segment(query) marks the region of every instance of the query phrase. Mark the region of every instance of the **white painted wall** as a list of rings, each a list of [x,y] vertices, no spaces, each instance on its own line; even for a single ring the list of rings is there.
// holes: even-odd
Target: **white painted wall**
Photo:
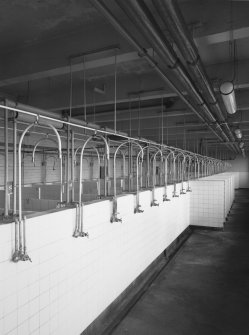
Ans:
[[[249,158],[247,157],[238,156],[235,160],[231,161],[228,161],[232,166],[230,170],[230,171],[239,173],[239,187],[242,188],[249,188]]]
[[[135,197],[131,194],[119,197],[117,206],[124,223],[110,223],[112,204],[108,199],[84,206],[84,230],[88,232],[91,237],[76,239],[72,237],[75,221],[75,209],[68,209],[45,215],[27,219],[27,238],[28,252],[33,262],[24,262],[14,263],[10,261],[14,246],[14,224],[0,225],[0,335],[49,335],[78,335],[164,250],[190,223],[190,192],[177,198],[172,198],[173,189],[169,186],[168,196],[171,198],[171,202],[162,202],[163,194],[163,188],[156,188],[155,197],[160,204],[160,207],[151,207],[151,191],[143,191],[140,196],[140,204],[145,213],[139,214],[134,214]],[[177,185],[177,194],[180,190],[180,185]]]

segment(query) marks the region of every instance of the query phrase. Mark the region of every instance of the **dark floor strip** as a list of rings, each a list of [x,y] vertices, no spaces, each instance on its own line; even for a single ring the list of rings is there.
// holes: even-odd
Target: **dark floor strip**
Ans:
[[[140,335],[217,335],[249,335],[249,223],[248,216],[249,190],[236,190],[236,198],[232,210],[225,225],[224,231],[195,230],[177,255],[154,282],[148,290],[111,334],[115,335],[123,334]]]

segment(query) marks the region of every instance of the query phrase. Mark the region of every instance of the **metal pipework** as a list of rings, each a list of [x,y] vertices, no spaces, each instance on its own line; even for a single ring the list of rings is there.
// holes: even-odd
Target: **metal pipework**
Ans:
[[[18,262],[20,260],[20,256],[19,241],[19,226],[20,228],[19,222],[17,217],[14,217],[15,227],[15,248],[14,252],[12,256],[12,261],[14,262]]]
[[[141,176],[140,181],[140,185],[142,188],[142,169],[144,154],[144,149],[140,144],[135,142],[134,144],[138,145],[140,149],[140,150],[137,155],[136,160],[136,206],[134,212],[135,213],[141,213],[145,212],[141,209],[141,207],[139,199],[139,165],[140,155],[141,157],[140,166],[141,170],[140,172]]]
[[[110,153],[109,146],[107,141],[106,138],[99,134],[95,134],[88,137],[81,149],[80,162],[80,169],[79,188],[79,209],[78,222],[76,222],[75,230],[73,234],[73,237],[85,237],[85,236],[89,237],[88,233],[83,231],[83,204],[81,200],[82,198],[82,193],[83,189],[82,180],[83,155],[86,147],[89,142],[90,141],[99,138],[103,140],[105,145],[106,149],[107,160],[109,161]]]
[[[70,201],[70,183],[69,185],[70,177],[70,145],[70,126],[68,126],[67,129],[67,161],[66,178],[66,202],[69,203]]]
[[[20,260],[31,260],[24,253],[24,251],[22,247],[25,243],[26,246],[26,233],[25,229],[26,225],[26,216],[25,218],[25,222],[23,222],[22,211],[22,154],[21,156],[22,150],[22,144],[24,137],[29,130],[38,123],[37,122],[30,124],[23,132],[19,140],[18,153],[18,174],[19,180],[18,178],[19,190],[18,208],[19,210],[19,246],[20,255]],[[57,130],[55,129],[53,125],[49,125],[56,135],[58,140],[59,153],[61,154],[61,142],[60,137]],[[61,194],[60,196],[62,201],[62,185],[61,187]],[[61,172],[61,178],[62,176],[62,170]]]
[[[150,187],[150,165],[151,161],[150,159],[150,155],[149,155],[151,150],[156,150],[157,152],[158,148],[155,144],[150,144],[143,147],[143,150],[147,149],[147,165],[146,182],[146,187]]]
[[[126,168],[125,164],[126,166],[126,154],[122,151],[120,149],[121,156],[122,154],[123,162],[123,173],[122,171],[123,175],[123,182],[122,189],[124,192],[125,186],[124,188],[125,182]]]
[[[16,214],[16,206],[17,200],[16,202],[17,189],[16,184],[17,186],[17,154],[16,156],[17,150],[17,122],[15,118],[14,117],[13,124],[13,216],[17,215]]]
[[[199,106],[200,112],[194,107],[194,112],[199,116],[218,138],[224,141],[229,141],[229,139],[212,113],[209,107],[196,87],[194,82],[186,70],[181,61],[177,56],[171,44],[165,36],[156,20],[155,19],[144,1],[138,0],[117,0],[118,4],[123,10],[142,35],[143,35],[153,48],[161,60],[165,65],[165,58],[168,62],[166,65],[176,74],[183,84],[191,100],[192,108],[194,104]]]
[[[199,179],[199,160],[198,155],[195,155],[194,171],[194,177],[195,179]]]
[[[53,170],[55,170],[55,167],[57,159],[55,156],[51,155],[52,156],[48,156],[47,159],[48,161],[49,158],[53,158],[54,162],[53,163]]]
[[[4,218],[7,218],[9,215],[9,198],[8,179],[8,169],[9,165],[8,156],[8,109],[5,109],[4,112],[4,121],[5,125],[4,130],[5,150],[5,164],[4,183],[5,198],[4,207]]]
[[[118,217],[117,207],[117,203],[116,186],[116,157],[119,150],[123,147],[127,145],[131,142],[127,141],[118,146],[114,153],[113,164],[113,208],[112,215],[110,221],[111,223],[116,222],[122,222],[122,219]]]
[[[35,156],[36,150],[39,144],[44,141],[50,141],[58,145],[58,157],[60,161],[60,200],[60,204],[58,205],[62,205],[63,201],[63,188],[62,190],[63,182],[62,175],[63,171],[62,164],[62,157],[61,142],[60,135],[59,135],[57,130],[55,129],[53,125],[50,125],[50,126],[54,131],[57,136],[57,141],[56,141],[53,139],[48,137],[44,137],[38,140],[35,144],[32,154],[32,161],[34,164],[35,167]]]
[[[114,182],[114,187],[113,206],[113,212],[111,218],[111,222],[122,222],[122,219],[118,218],[117,208],[117,204],[116,185],[116,157],[119,150],[123,147],[132,144],[136,145],[140,148],[140,152],[137,156],[136,165],[137,172],[136,170],[137,186],[137,196],[136,194],[137,205],[135,211],[136,212],[141,212],[143,211],[138,208],[140,208],[139,201],[139,165],[138,158],[141,151],[142,157],[142,161],[143,159],[143,150],[142,146],[138,143],[131,141],[126,141],[118,146],[114,154],[114,168],[113,172],[114,176],[113,180]],[[140,184],[142,184],[142,165],[141,168],[141,173]]]
[[[73,157],[73,170],[75,169],[76,163],[76,157],[79,150],[82,149],[82,146],[79,146],[75,151]],[[97,156],[99,170],[98,168],[99,171],[101,164],[100,156],[99,152],[97,148],[93,146],[93,147],[90,148],[92,149],[96,152]],[[100,179],[98,176],[97,185],[97,194],[99,200],[101,198],[100,189]],[[75,195],[73,193],[73,199]],[[84,156],[83,159],[86,159],[87,160]],[[74,183],[74,178],[73,181]]]
[[[69,125],[76,128],[92,131],[96,130],[92,127],[91,127],[89,123],[86,126],[81,124],[77,119],[73,119],[73,122],[68,122],[68,121],[56,118],[56,116],[52,116],[52,112],[50,117],[45,114],[49,113],[31,106],[22,105],[22,108],[27,108],[27,110],[20,109],[14,106],[18,106],[20,105],[13,102],[12,103],[13,107],[7,106],[4,105],[0,103],[0,108],[10,110],[16,112],[25,114],[27,116],[31,116],[35,118],[37,120],[46,120],[46,122],[52,121],[55,122],[59,122],[60,124]],[[127,140],[135,141],[139,141],[140,143],[144,143],[147,145],[157,145],[157,143],[152,141],[147,140],[142,138],[134,138],[122,133],[118,133],[120,137],[121,137]],[[112,135],[116,134],[111,130],[108,130],[104,129],[106,130],[100,130],[97,132],[104,134],[108,134]],[[160,144],[162,148],[166,149],[179,150],[179,149],[172,146],[168,146]],[[156,65],[155,61],[151,59],[151,65],[157,66]],[[192,152],[186,150],[182,150],[186,153],[193,154]],[[141,49],[141,53],[143,51],[142,47]],[[45,126],[45,128],[48,128],[48,126]],[[146,57],[146,55],[143,56]],[[180,91],[179,94],[181,93]]]
[[[176,1],[170,0],[158,0],[153,3],[167,28],[173,38],[187,65],[189,69],[207,101],[210,103],[210,107],[211,109],[217,117],[219,122],[220,122],[224,132],[227,134],[231,141],[234,141],[234,137],[229,127],[221,110],[213,89],[212,85],[207,75],[204,67],[197,50],[192,37],[181,13]],[[237,146],[233,148],[236,150]]]
[[[192,192],[190,185],[190,178],[191,166],[192,158],[189,154],[188,156],[187,154],[186,159],[188,159],[188,164],[189,162],[188,166],[187,177],[187,188],[186,192]]]
[[[72,129],[71,134],[71,174],[72,188],[71,199],[73,203],[74,201],[74,181],[75,177],[74,170],[74,132]]]
[[[183,153],[181,151],[176,155],[174,156],[173,161],[174,177],[173,176],[174,181],[173,182],[174,184],[173,197],[178,197],[180,196],[176,194],[176,184],[177,180],[176,173],[176,160],[179,159],[180,156],[183,156],[184,157]]]
[[[198,112],[194,106],[189,100],[175,85],[166,75],[165,73],[152,56],[149,55],[145,50],[138,42],[126,29],[120,22],[111,12],[106,6],[104,2],[100,0],[91,0],[91,4],[102,13],[113,26],[129,41],[148,62],[155,70],[169,87],[172,88],[181,99],[190,109],[192,111],[197,114],[200,119],[207,124],[211,131],[222,141],[222,137],[218,134],[217,134],[216,130],[212,128],[211,124]],[[216,122],[214,126],[219,126]],[[139,20],[142,18],[138,15]],[[144,22],[141,23],[144,24]]]
[[[159,206],[159,204],[158,202],[155,198],[155,193],[156,177],[156,158],[159,153],[160,153],[161,159],[161,163],[163,159],[162,149],[158,149],[158,151],[153,155],[151,159],[153,168],[152,188],[152,199],[151,206]]]
[[[57,142],[53,139],[48,137],[44,137],[40,139],[35,143],[32,153],[32,161],[34,164],[35,167],[35,155],[37,147],[41,142],[45,141],[49,141],[54,143],[57,144]]]
[[[186,167],[185,166],[186,156],[182,153],[183,158],[181,166],[181,187],[180,194],[187,194],[183,191],[185,191],[183,183],[184,182],[185,172],[186,172],[185,169]]]
[[[164,184],[165,189],[163,197],[163,201],[170,201],[170,199],[168,199],[167,194],[168,177],[168,158],[169,158],[171,154],[174,160],[174,151],[173,151],[169,149],[167,150],[171,151],[165,156],[165,173],[164,182],[165,186]]]

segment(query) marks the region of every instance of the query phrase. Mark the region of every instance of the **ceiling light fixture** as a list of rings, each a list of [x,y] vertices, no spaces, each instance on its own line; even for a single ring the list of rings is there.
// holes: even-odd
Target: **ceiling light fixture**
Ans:
[[[237,109],[235,95],[234,90],[234,86],[232,82],[224,82],[220,87],[220,92],[225,106],[227,111],[229,114],[233,114],[235,113]]]
[[[242,133],[240,129],[241,128],[236,128],[238,129],[234,129],[236,130],[234,131],[237,138],[240,139],[242,138]]]
[[[244,146],[244,142],[240,142],[239,145],[240,148],[242,149]]]

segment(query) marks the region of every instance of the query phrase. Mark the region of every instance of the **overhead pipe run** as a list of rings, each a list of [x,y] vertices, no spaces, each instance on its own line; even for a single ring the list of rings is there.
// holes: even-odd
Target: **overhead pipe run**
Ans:
[[[94,123],[88,122],[71,117],[70,121],[66,120],[63,116],[53,112],[49,112],[35,107],[12,101],[8,99],[5,99],[5,102],[0,104],[0,108],[4,108],[6,103],[7,109],[17,113],[16,116],[16,120],[22,122],[36,122],[39,118],[39,124],[47,127],[48,123],[54,125],[55,128],[60,129],[64,128],[65,125],[70,125],[73,127],[79,128],[87,130],[96,131],[107,134],[113,134],[121,136],[126,137],[126,133],[119,131],[115,134],[113,130],[107,127],[102,127]]]
[[[195,85],[182,64],[171,45],[165,37],[156,21],[146,5],[143,1],[133,0],[121,1],[123,0],[117,0],[120,7],[124,10],[127,15],[149,42],[154,49],[161,60],[165,63],[166,58],[168,61],[168,67],[175,72],[178,77],[184,85],[187,91],[189,96],[195,100],[195,104],[198,106],[205,116],[204,118],[206,123],[214,130],[223,141],[230,141],[222,129],[210,110],[207,104],[198,91]],[[200,112],[195,109],[195,113],[200,116]]]
[[[36,120],[39,120],[34,124],[39,126],[39,122],[41,118],[42,119],[45,118],[46,120],[57,121],[63,124],[68,125],[68,124],[79,129],[86,129],[94,132],[94,134],[97,134],[96,130],[93,128],[79,124],[80,125],[73,123],[75,122],[69,122],[65,120],[57,120],[56,118],[52,117],[48,117],[44,115],[38,114],[34,113],[35,109],[35,107],[33,112],[31,111],[22,110],[0,104],[0,108],[9,110],[14,111],[28,115],[36,116]],[[138,143],[135,141],[145,144],[149,146],[153,146],[158,149],[158,146],[162,146],[165,150],[178,150],[180,149],[172,146],[159,144],[155,142],[142,138],[137,139],[139,138],[132,137],[125,135],[119,135],[122,139],[127,140],[136,144]],[[113,135],[116,134],[112,131],[104,130],[99,130],[98,133],[103,134],[109,135]],[[188,153],[192,155],[199,155],[190,151],[181,149],[182,152]],[[31,106],[29,106],[29,110],[33,110]],[[58,135],[60,139],[60,136],[58,132],[57,132]],[[217,160],[214,158],[210,158],[215,160]]]
[[[137,179],[136,184],[137,188],[136,195],[136,204],[135,213],[142,212],[140,209],[139,196],[139,190],[142,185],[142,162],[144,154],[144,151],[146,147],[142,147],[138,142],[142,142],[149,146],[151,150],[160,150],[168,152],[169,151],[175,152],[176,151],[181,151],[179,149],[161,144],[159,145],[144,139],[141,139],[136,141],[129,137],[126,137],[126,140],[128,140],[129,144],[136,145],[140,150],[136,156],[136,177]],[[19,167],[19,186],[23,185],[22,184],[21,171],[21,152],[22,144],[25,134],[34,126],[38,123],[32,123],[24,130],[21,136],[19,143],[18,153]],[[19,187],[19,231],[20,231],[19,235],[23,236],[23,232],[22,201],[22,189],[23,188]],[[81,207],[81,210],[77,211],[77,221],[76,221],[78,232],[81,233],[83,232],[82,214],[82,209],[81,197],[79,197],[79,204],[78,209]],[[99,138],[104,140],[107,154],[109,158],[109,146],[106,139],[101,135],[96,133],[90,137],[93,138]],[[61,141],[60,136],[58,132],[53,125],[48,125],[54,132],[57,138],[58,144],[59,152],[61,152]],[[173,171],[174,177],[173,182],[176,183],[176,157],[177,156],[173,155]],[[32,114],[32,116],[36,116],[37,121],[43,116],[39,116],[32,112],[23,111],[19,110],[20,113],[28,114]],[[186,150],[181,150],[184,155],[189,155],[193,156],[196,155]],[[182,171],[187,167],[182,165],[181,169],[181,173],[186,173],[186,171]],[[225,167],[224,163],[220,163],[220,169],[224,169]],[[83,150],[81,153],[81,172],[82,168]],[[6,107],[4,106],[1,108],[13,110],[13,107]],[[197,177],[199,177],[199,165],[198,163],[197,172]],[[195,158],[196,162],[200,162],[198,158],[203,156],[199,156]],[[68,121],[59,121],[62,123],[68,124]],[[75,127],[81,128],[85,128],[81,125]],[[20,255],[24,255],[23,249]],[[82,175],[81,177],[80,186],[82,183]],[[212,159],[213,163],[217,160]],[[87,144],[85,141],[84,148]],[[62,201],[62,193],[60,199]],[[86,141],[89,142],[90,138]],[[138,176],[140,171],[140,177]],[[167,173],[164,175],[167,176]],[[52,121],[54,120],[52,117]]]
[[[172,0],[158,0],[153,3],[163,21],[182,55],[194,79],[197,83],[205,99],[209,104],[210,108],[218,120],[231,142],[234,141],[234,137],[230,128],[225,119],[215,95],[213,87],[207,75],[195,44],[182,15],[176,1]],[[233,147],[237,150],[237,145]]]
[[[220,141],[224,141],[224,138],[219,134],[217,132],[216,128],[221,129],[217,122],[211,122],[207,121],[205,117],[197,111],[195,107],[181,91],[175,85],[166,75],[164,72],[158,65],[154,58],[149,55],[146,51],[146,49],[141,46],[133,36],[131,36],[124,26],[120,22],[110,11],[106,6],[103,1],[99,0],[95,1],[94,0],[90,0],[93,6],[100,11],[115,28],[135,47],[138,51],[141,57],[145,58],[160,76],[169,87],[174,90],[174,91],[181,99],[186,105],[193,112],[205,123]]]

